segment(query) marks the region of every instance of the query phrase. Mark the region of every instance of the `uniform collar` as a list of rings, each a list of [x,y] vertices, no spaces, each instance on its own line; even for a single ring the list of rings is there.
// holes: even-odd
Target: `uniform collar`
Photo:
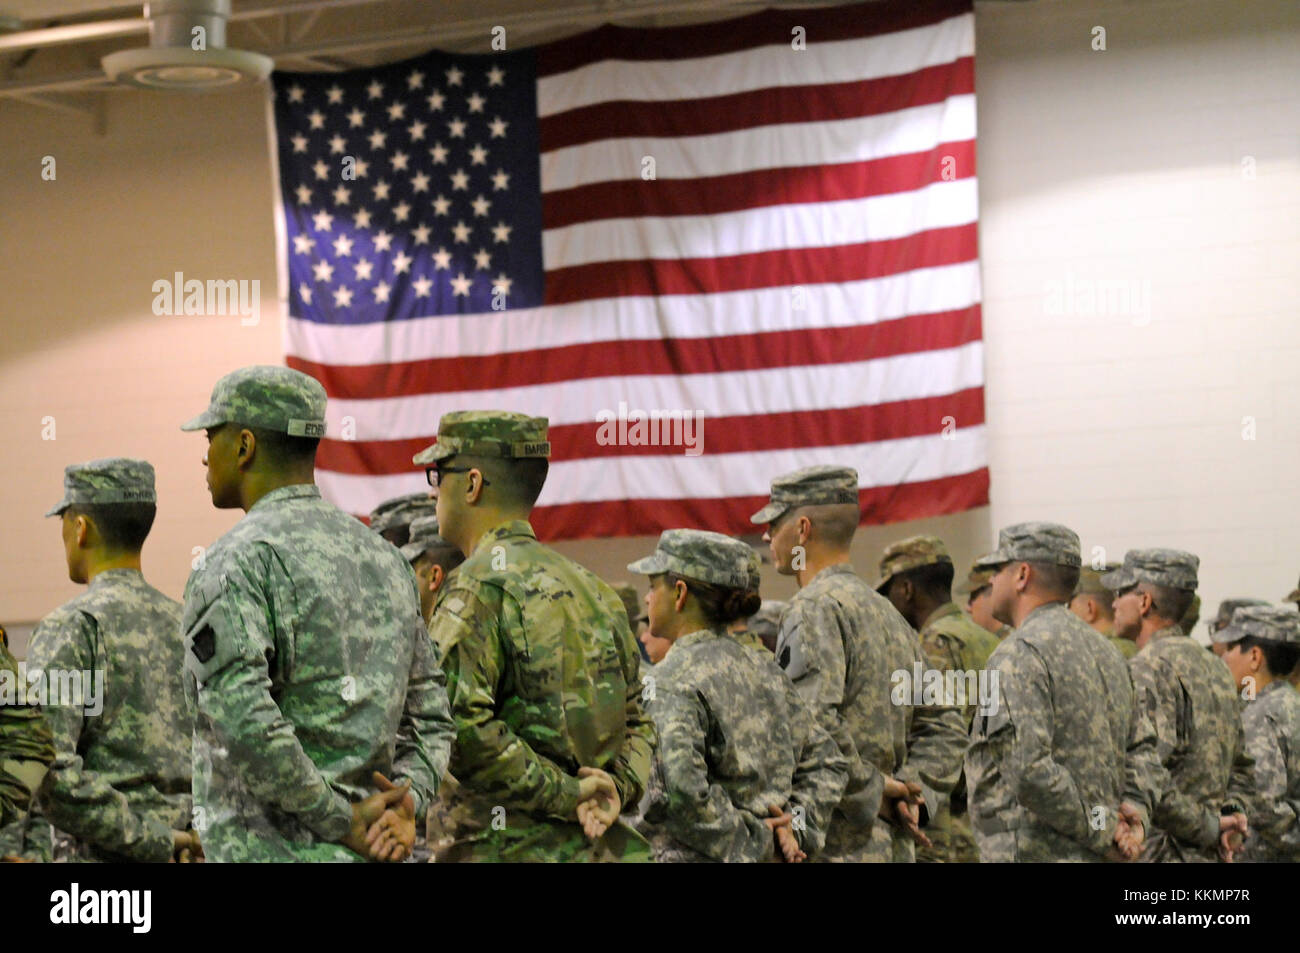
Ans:
[[[292,484],[287,486],[280,487],[265,494],[250,508],[249,513],[265,506],[272,506],[284,501],[303,498],[320,498],[320,488],[314,484]]]
[[[833,576],[842,574],[857,575],[851,563],[847,562],[833,564],[826,567],[821,570],[809,581],[808,586],[819,580]]]
[[[950,601],[935,609],[924,621],[922,628],[924,629],[940,619],[948,617],[961,615],[962,611],[955,601]]]
[[[1147,642],[1148,645],[1162,639],[1173,637],[1183,637],[1185,634],[1178,624],[1172,624],[1153,632]]]
[[[480,539],[474,550],[475,554],[497,542],[512,537],[518,537],[536,540],[535,532],[528,521],[515,519],[501,524],[485,532]]]
[[[673,644],[674,649],[680,646],[686,646],[705,641],[712,638],[725,636],[720,630],[704,628],[680,637]]]
[[[143,579],[140,569],[123,567],[106,570],[95,575],[88,585],[88,591],[104,586],[133,579]]]
[[[1290,684],[1287,677],[1279,677],[1275,676],[1273,681],[1260,690],[1256,696],[1257,700],[1263,697],[1276,689],[1279,689]]]

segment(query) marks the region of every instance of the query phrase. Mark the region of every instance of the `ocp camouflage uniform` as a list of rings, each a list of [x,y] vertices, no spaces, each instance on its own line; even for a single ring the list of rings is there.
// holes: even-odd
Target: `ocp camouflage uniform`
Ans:
[[[649,860],[649,844],[626,824],[616,823],[593,845],[573,818],[579,791],[578,769],[585,766],[601,768],[612,776],[623,807],[636,804],[642,796],[655,740],[653,722],[641,707],[640,655],[628,627],[626,611],[614,590],[585,568],[538,542],[527,520],[511,520],[484,533],[455,576],[432,617],[430,631],[442,655],[457,736],[450,768],[459,783],[457,800],[447,805],[449,820],[457,825],[452,846],[438,850],[437,861]],[[501,412],[448,413],[440,419],[437,443],[416,456],[415,463],[429,465],[468,448],[479,455],[547,456],[546,420]]]
[[[1233,680],[1227,667],[1174,624],[1156,631],[1129,663],[1141,708],[1152,723],[1157,737],[1157,755],[1168,773],[1167,783],[1153,811],[1142,859],[1151,862],[1217,860],[1221,812],[1246,812],[1253,796],[1252,760],[1245,750],[1240,711]],[[1117,593],[1141,581],[1184,589],[1195,588],[1198,559],[1193,554],[1167,549],[1129,550],[1121,569],[1103,579]]]
[[[0,828],[6,828],[5,835],[13,831],[29,809],[32,799],[55,756],[51,733],[37,706],[18,705],[18,666],[5,641],[0,640]],[[19,846],[9,844],[7,837],[0,849],[1,855]]]
[[[316,485],[296,483],[263,495],[234,528],[212,545],[187,583],[184,605],[186,691],[194,710],[194,818],[209,861],[361,861],[340,843],[351,831],[352,803],[373,793],[372,772],[379,771],[398,783],[409,779],[418,817],[423,817],[446,765],[453,732],[442,675],[420,613],[414,574],[397,549],[322,498]],[[259,367],[238,370],[217,383],[210,410],[182,428],[201,429],[227,421],[290,432],[323,432],[325,395],[318,382],[287,368]]]
[[[991,655],[986,668],[997,676],[998,698],[993,710],[976,712],[965,764],[972,827],[982,862],[1093,862],[1102,860],[1114,839],[1121,800],[1131,803],[1145,819],[1162,784],[1150,723],[1141,715],[1124,660],[1104,639],[1060,602],[1047,602],[1033,609]],[[993,559],[999,563],[1039,561],[1080,566],[1078,536],[1065,527],[1048,523],[1025,523],[1003,528]]]
[[[849,761],[849,778],[844,796],[833,815],[820,861],[913,862],[915,855],[913,841],[900,825],[877,818],[887,776],[921,785],[926,805],[937,805],[958,781],[966,739],[958,707],[893,704],[890,696],[894,672],[913,673],[916,662],[926,666],[917,636],[901,615],[845,562],[825,568],[794,595],[782,617],[776,659]],[[750,519],[756,523],[770,523],[791,507],[857,501],[857,473],[849,467],[812,467],[773,480],[771,502]]]
[[[774,860],[774,835],[765,822],[773,805],[797,815],[792,830],[802,849],[811,857],[824,843],[826,827],[847,781],[847,761],[801,700],[796,690],[761,643],[739,645],[735,635],[714,627],[680,636],[654,672],[648,708],[654,719],[659,737],[644,815],[658,862],[753,862]],[[713,585],[742,589],[749,546],[723,535],[695,530],[665,530],[653,555],[629,565],[629,571],[651,575],[668,572]]]

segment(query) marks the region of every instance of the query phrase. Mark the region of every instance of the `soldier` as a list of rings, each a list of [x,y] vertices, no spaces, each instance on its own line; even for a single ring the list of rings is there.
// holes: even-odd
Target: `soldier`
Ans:
[[[741,645],[724,630],[727,624],[758,609],[757,590],[749,588],[747,562],[752,550],[740,541],[715,533],[693,530],[665,530],[653,554],[627,566],[630,571],[650,576],[648,605],[651,629],[673,646],[664,661],[655,668],[648,706],[660,735],[644,819],[651,827],[656,862],[802,860],[823,846],[826,827],[847,781],[847,761],[801,700],[795,688],[764,649]]]
[[[758,611],[750,617],[747,624],[749,629],[767,651],[775,655],[777,637],[779,629],[780,619],[789,604],[784,601],[763,599]]]
[[[114,457],[66,467],[63,499],[44,515],[59,516],[69,578],[88,589],[45,617],[33,633],[27,661],[28,672],[43,672],[48,689],[44,710],[57,754],[42,787],[25,839],[30,850],[51,860],[168,862],[175,853],[197,849],[188,829],[191,809],[189,719],[180,683],[183,651],[178,636],[180,605],[149,585],[141,574],[141,549],[157,513],[153,467],[144,461]]]
[[[217,381],[208,410],[181,427],[207,433],[207,480],[214,507],[244,509],[246,516],[210,547],[186,586],[183,621],[187,696],[194,707],[194,792],[197,823],[209,861],[402,859],[414,842],[415,818],[423,816],[445,768],[454,731],[433,646],[422,621],[413,573],[396,549],[321,497],[313,479],[316,448],[325,430],[325,392],[317,380],[285,367],[259,366],[240,369]],[[372,849],[366,842],[382,816],[389,816],[388,836],[401,841]]]
[[[919,634],[921,646],[931,666],[939,672],[970,673],[977,679],[998,643],[996,636],[966,616],[952,599],[953,562],[940,538],[922,535],[901,540],[886,548],[880,562],[881,577],[875,586]],[[917,862],[979,862],[979,856],[968,820],[964,777],[950,795],[935,806],[928,833],[933,846],[917,848]],[[951,704],[963,704],[963,724],[968,732],[978,704],[978,695],[972,694],[962,699],[951,700]],[[966,677],[952,683],[964,687],[974,684]]]
[[[995,635],[999,642],[1012,632],[1010,627],[994,619],[989,608],[991,603],[991,582],[993,570],[980,562],[986,557],[980,557],[972,566],[966,579],[955,590],[956,595],[966,597],[966,612],[975,623]]]
[[[654,744],[653,721],[641,710],[639,660],[622,604],[611,588],[583,567],[538,542],[527,519],[547,477],[549,450],[546,419],[498,411],[451,412],[440,419],[437,442],[415,456],[437,491],[437,512],[442,536],[467,555],[434,614],[431,632],[442,653],[458,735],[451,768],[459,783],[461,825],[454,845],[439,852],[439,860],[552,860],[649,859],[649,845],[627,826],[615,823],[622,805],[635,805],[642,796]]]
[[[1155,728],[1159,759],[1169,776],[1154,808],[1143,859],[1149,861],[1214,861],[1216,844],[1222,859],[1231,860],[1232,842],[1246,835],[1246,809],[1253,795],[1252,762],[1245,750],[1235,690],[1228,670],[1182,632],[1177,621],[1184,616],[1197,584],[1198,557],[1173,549],[1140,549],[1127,552],[1121,569],[1103,576],[1100,582],[1116,593],[1114,607],[1116,635],[1135,639],[1139,652],[1129,663],[1141,706]]]
[[[1078,583],[1068,605],[1071,611],[1091,627],[1106,637],[1108,641],[1118,649],[1126,660],[1133,657],[1137,651],[1136,643],[1131,639],[1118,636],[1114,633],[1114,618],[1112,605],[1115,594],[1100,583],[1102,572],[1111,572],[1121,567],[1116,563],[1106,564],[1101,572],[1087,566],[1081,568]]]
[[[643,663],[651,664],[645,647],[640,640],[648,619],[643,601],[637,594],[635,587],[628,583],[619,583],[613,587],[624,606],[629,628],[637,643]]]
[[[889,602],[854,572],[848,553],[860,518],[857,471],[847,467],[815,466],[774,479],[769,503],[750,519],[769,526],[762,539],[768,542],[779,573],[795,576],[800,587],[782,617],[776,657],[810,708],[816,713],[849,762],[849,783],[829,826],[822,860],[913,861],[913,843],[927,842],[921,828],[958,778],[966,740],[958,707],[895,704],[890,695],[896,672],[910,673],[925,661],[916,635]]]
[[[399,548],[409,543],[412,524],[419,518],[435,516],[435,503],[431,495],[427,491],[403,495],[387,500],[370,512],[369,517],[369,528]]]
[[[9,843],[11,833],[20,834],[20,822],[25,816],[55,754],[51,732],[36,705],[19,704],[19,668],[9,649],[4,629],[0,626],[0,828],[7,828],[0,855],[20,848]]]
[[[1271,605],[1265,600],[1247,597],[1224,599],[1219,605],[1215,618],[1207,621],[1207,626],[1211,652],[1220,658],[1224,657],[1229,644],[1218,639],[1218,633],[1227,627],[1237,609],[1249,606],[1267,606]]]
[[[1286,678],[1300,660],[1300,619],[1293,610],[1264,605],[1237,608],[1229,625],[1216,634],[1228,648],[1222,656],[1246,702],[1242,717],[1246,748],[1254,760],[1253,775],[1257,790],[1251,835],[1244,845],[1243,860],[1258,862],[1300,862],[1300,696]]]
[[[417,518],[409,525],[409,542],[399,547],[403,555],[412,566],[416,578],[422,616],[427,626],[431,618],[440,593],[445,587],[450,576],[464,560],[463,554],[439,535],[436,516],[430,515]]]
[[[998,549],[985,560],[996,568],[991,584],[994,617],[1015,629],[990,657],[988,669],[998,679],[995,703],[977,712],[965,763],[972,825],[982,862],[1099,861],[1107,857],[1136,857],[1155,794],[1161,783],[1150,725],[1140,714],[1124,659],[1098,634],[1064,606],[1076,586],[1081,561],[1078,535],[1057,523],[1029,522],[1006,527],[1000,532]]]

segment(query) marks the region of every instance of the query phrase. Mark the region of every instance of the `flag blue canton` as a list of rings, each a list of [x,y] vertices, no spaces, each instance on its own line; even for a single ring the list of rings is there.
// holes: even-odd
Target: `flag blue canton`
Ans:
[[[527,51],[479,56],[434,53],[380,68],[334,73],[278,73],[273,78],[280,181],[286,225],[290,315],[327,324],[355,324],[536,306],[542,303],[541,208],[534,57]]]

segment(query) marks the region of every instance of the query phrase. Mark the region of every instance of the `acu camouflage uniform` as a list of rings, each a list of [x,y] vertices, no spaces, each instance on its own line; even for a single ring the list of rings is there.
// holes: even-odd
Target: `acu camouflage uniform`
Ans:
[[[937,806],[957,782],[966,744],[961,712],[957,707],[897,705],[891,699],[892,674],[926,664],[916,634],[892,605],[856,574],[848,562],[825,568],[794,595],[783,615],[777,642],[777,660],[850,763],[845,795],[835,810],[819,860],[833,861],[913,862],[914,843],[901,826],[877,817],[887,776],[921,785],[926,805]],[[772,523],[792,507],[857,501],[857,474],[852,468],[820,466],[798,471],[773,481],[771,502],[750,519],[755,523]]]
[[[996,707],[976,713],[965,765],[972,826],[982,862],[1102,861],[1114,838],[1121,800],[1131,803],[1146,820],[1161,783],[1151,727],[1140,712],[1124,660],[1100,635],[1059,602],[1048,602],[1033,609],[991,655],[987,668],[999,678]],[[1002,529],[994,562],[1042,561],[1067,566],[1080,566],[1078,536],[1065,527],[1048,523],[1024,523]]]
[[[1300,862],[1300,693],[1282,676],[1274,676],[1272,681],[1244,704],[1242,719],[1247,753],[1252,757],[1256,796],[1248,811],[1249,833],[1241,859],[1250,862]],[[1265,604],[1239,608],[1232,616],[1229,625],[1215,633],[1216,641],[1234,643],[1247,636],[1278,643],[1300,645],[1300,619],[1293,610],[1274,607]]]
[[[352,803],[374,792],[371,774],[377,770],[398,783],[409,779],[419,818],[423,816],[446,766],[453,733],[442,676],[420,613],[413,572],[396,548],[323,499],[315,484],[282,486],[261,497],[232,530],[213,544],[187,583],[184,607],[186,690],[194,709],[194,818],[209,861],[361,861],[340,843],[350,832]],[[284,367],[254,367],[234,372],[217,383],[209,411],[182,427],[191,431],[230,422],[310,436],[323,434],[325,393],[317,381]]]
[[[999,643],[998,637],[973,621],[955,602],[950,601],[933,611],[923,623],[919,633],[921,647],[931,667],[940,672],[975,673],[976,680]],[[979,855],[967,812],[965,778],[961,776],[950,796],[941,800],[934,810],[926,832],[933,846],[916,848],[917,861],[924,863],[978,863]],[[941,540],[933,536],[916,536],[897,542],[886,549],[881,562],[881,578],[874,588],[883,595],[892,576],[920,567],[942,562],[952,564],[951,558]],[[978,703],[978,695],[968,698],[962,710],[964,729],[969,732]]]
[[[55,752],[50,731],[37,707],[18,704],[18,667],[0,627],[0,828],[7,828],[0,836],[0,855],[7,854],[18,847],[9,843],[8,835],[16,830],[17,824],[29,808],[33,797],[55,756]]]
[[[765,822],[771,806],[783,807],[798,818],[792,829],[803,850],[811,857],[823,845],[827,823],[847,781],[847,762],[761,643],[747,646],[717,627],[680,636],[654,672],[649,704],[659,736],[644,817],[651,830],[656,862],[754,862],[775,860],[774,834]],[[664,531],[654,554],[628,566],[630,571],[649,575],[670,572],[701,582],[729,588],[749,589],[747,563],[753,551],[743,543],[720,534],[691,530]]]
[[[1154,808],[1142,859],[1153,862],[1217,860],[1221,813],[1247,812],[1253,793],[1252,760],[1245,749],[1239,706],[1232,677],[1223,662],[1184,634],[1176,623],[1157,631],[1129,663],[1141,708],[1155,728],[1158,758],[1168,773],[1166,785]],[[1103,577],[1103,583],[1118,593],[1140,582],[1187,590],[1196,588],[1199,559],[1190,553],[1166,549],[1129,550],[1121,569]]]
[[[527,520],[513,520],[485,532],[451,581],[431,620],[430,631],[442,656],[457,734],[451,769],[460,786],[445,815],[453,842],[438,849],[437,861],[649,860],[649,844],[624,823],[614,825],[592,845],[574,818],[579,792],[578,769],[597,766],[612,776],[623,807],[637,804],[643,793],[655,739],[653,722],[641,707],[640,655],[628,627],[626,610],[612,589],[588,570],[539,542]],[[459,453],[516,458],[549,456],[545,419],[501,412],[456,412],[441,417],[437,443],[414,457],[416,463],[430,465]]]

